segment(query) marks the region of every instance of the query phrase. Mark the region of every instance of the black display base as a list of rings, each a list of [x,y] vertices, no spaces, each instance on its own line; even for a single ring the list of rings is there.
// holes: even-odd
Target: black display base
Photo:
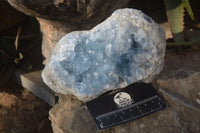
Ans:
[[[86,103],[89,110],[99,130],[111,127],[128,122],[129,121],[139,118],[157,111],[165,108],[166,107],[166,103],[154,88],[151,84],[141,83],[135,83],[117,92],[115,92],[111,94],[110,92],[99,97],[98,98]]]

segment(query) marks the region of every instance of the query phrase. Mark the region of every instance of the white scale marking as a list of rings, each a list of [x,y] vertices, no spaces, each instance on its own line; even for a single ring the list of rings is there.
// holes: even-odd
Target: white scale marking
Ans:
[[[101,117],[106,117],[106,116],[115,114],[123,111],[128,109],[131,110],[133,110],[129,108],[131,107],[135,107],[136,105],[136,108],[138,104],[139,105],[143,103],[153,99],[158,98],[158,97],[156,94],[155,96],[148,98],[142,101],[136,103],[132,105],[122,108],[118,109],[119,110],[114,111],[104,114],[98,116],[99,119],[103,118]]]
[[[108,115],[113,115],[117,117],[118,116],[114,113],[122,112],[123,115],[124,113],[124,111],[122,110],[130,109],[128,110],[132,112],[132,109],[129,107],[132,107],[137,106],[135,107],[139,108],[137,105],[141,104],[150,100],[152,100],[152,103],[154,103],[153,99],[158,98],[160,98],[156,95],[154,96],[149,98],[134,104],[131,106],[126,107],[119,109],[120,110],[110,112],[106,114],[100,115],[97,117],[95,118],[101,122],[100,126],[102,128],[104,128],[112,126],[119,124],[121,124],[123,122],[139,117],[144,115],[148,113],[150,113],[154,111],[156,111],[162,108],[161,104],[160,103],[159,101],[158,103],[160,106],[158,108],[154,109],[150,108],[152,109],[148,112],[144,113],[143,114],[141,108],[140,111],[142,114],[141,114],[137,116],[131,117],[128,119],[123,119],[123,118],[121,115],[120,117],[122,121],[120,121],[115,123],[111,122],[113,123],[110,125],[104,125],[102,121],[101,120],[101,118],[107,117],[105,118],[109,119]]]

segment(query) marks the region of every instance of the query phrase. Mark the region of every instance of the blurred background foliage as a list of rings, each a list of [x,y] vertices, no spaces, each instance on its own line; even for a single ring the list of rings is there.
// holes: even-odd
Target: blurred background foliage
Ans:
[[[35,43],[35,40],[39,41],[41,38],[40,30],[38,21],[35,18],[27,16],[17,11],[13,8],[4,0],[0,0],[0,13],[1,11],[0,18],[0,69],[0,85],[6,84],[12,74],[15,67],[19,67],[26,70],[31,70],[32,66],[31,62],[27,61],[23,62],[24,56],[27,52],[28,52],[33,48],[39,43]]]
[[[189,0],[164,0],[165,3],[167,16],[168,22],[170,26],[171,30],[175,43],[167,44],[170,45],[191,45],[199,42],[200,40],[200,36],[197,38],[191,41],[187,41],[184,36],[185,22],[185,15],[189,16],[191,22],[191,26],[192,26],[195,28],[200,28],[200,26],[196,20],[195,22],[195,17],[190,4]]]

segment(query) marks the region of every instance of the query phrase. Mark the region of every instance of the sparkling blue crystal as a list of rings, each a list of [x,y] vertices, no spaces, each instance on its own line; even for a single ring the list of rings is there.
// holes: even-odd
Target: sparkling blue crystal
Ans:
[[[76,31],[68,34],[61,39],[55,47],[50,58],[47,63],[42,73],[43,80],[53,90],[58,93],[76,95],[81,101],[87,101],[92,99],[107,91],[125,87],[135,82],[150,82],[161,71],[164,62],[165,46],[165,33],[152,19],[141,12],[142,11],[131,9],[121,9],[116,11],[106,20],[89,31]]]

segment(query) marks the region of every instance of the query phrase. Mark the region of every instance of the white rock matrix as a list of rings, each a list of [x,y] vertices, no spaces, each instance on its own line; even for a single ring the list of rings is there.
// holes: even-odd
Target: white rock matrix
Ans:
[[[42,73],[42,77],[44,81],[51,89],[57,93],[75,95],[80,101],[86,102],[95,98],[107,91],[125,87],[135,82],[144,82],[149,83],[159,74],[163,67],[166,43],[165,40],[165,33],[162,28],[149,17],[140,11],[135,9],[124,8],[126,9],[117,9],[110,17],[89,31],[74,31],[64,36],[56,45]]]

